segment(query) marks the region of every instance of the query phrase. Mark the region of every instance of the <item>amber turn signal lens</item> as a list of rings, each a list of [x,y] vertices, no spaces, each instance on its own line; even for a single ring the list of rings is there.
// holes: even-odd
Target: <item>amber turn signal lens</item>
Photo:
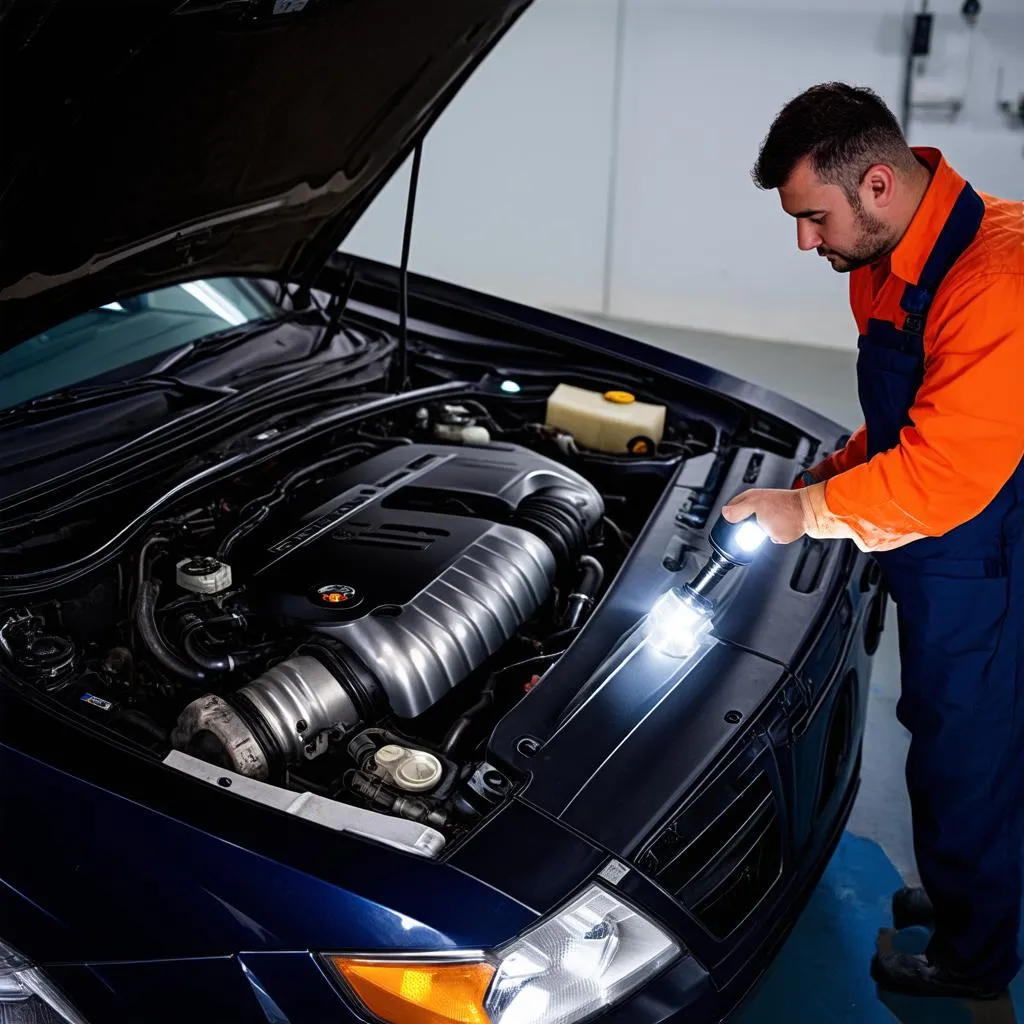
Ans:
[[[490,1018],[482,1006],[494,973],[494,966],[484,962],[460,963],[443,963],[362,960],[336,956],[329,959],[366,1008],[383,1020],[397,1024],[490,1024]]]

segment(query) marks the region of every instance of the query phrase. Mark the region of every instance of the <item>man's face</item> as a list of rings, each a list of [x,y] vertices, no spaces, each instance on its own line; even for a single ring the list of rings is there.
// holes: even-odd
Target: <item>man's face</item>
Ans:
[[[805,158],[796,167],[779,192],[782,208],[797,219],[797,243],[801,250],[815,249],[837,272],[846,273],[872,262],[890,250],[894,242],[894,234],[885,221],[871,211],[873,199],[870,189],[863,189],[856,204],[852,204],[839,186],[822,182]]]

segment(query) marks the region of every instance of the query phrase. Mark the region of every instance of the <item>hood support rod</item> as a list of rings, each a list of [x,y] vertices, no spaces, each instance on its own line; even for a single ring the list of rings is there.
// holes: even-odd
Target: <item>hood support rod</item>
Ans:
[[[415,146],[409,185],[402,248],[400,274],[398,355],[397,353],[398,373],[397,390],[406,391],[409,385],[407,373],[408,319],[408,269],[415,204],[422,154],[422,140]]]

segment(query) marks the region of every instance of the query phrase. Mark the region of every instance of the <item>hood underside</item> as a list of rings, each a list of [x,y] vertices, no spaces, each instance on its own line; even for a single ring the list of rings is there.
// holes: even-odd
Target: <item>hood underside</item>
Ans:
[[[330,255],[478,63],[531,0],[137,0],[89,4],[10,0],[0,16],[4,145],[0,149],[0,350],[97,304],[186,278],[222,274],[301,275],[313,271]]]

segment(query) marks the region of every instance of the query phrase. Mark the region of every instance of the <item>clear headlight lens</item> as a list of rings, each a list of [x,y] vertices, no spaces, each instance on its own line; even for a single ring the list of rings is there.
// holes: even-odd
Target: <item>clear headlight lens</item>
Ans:
[[[499,952],[497,971],[484,1004],[492,1024],[573,1024],[623,999],[680,954],[680,947],[658,927],[596,884],[556,915],[537,926]]]
[[[569,905],[489,956],[446,962],[428,957],[387,959],[336,957],[328,958],[365,1006],[382,1019],[397,1024],[577,1024],[626,997],[682,953],[680,948],[664,931],[596,884]]]
[[[0,1024],[87,1024],[84,1019],[40,970],[11,948],[0,942]]]
[[[675,658],[683,658],[691,655],[700,647],[701,637],[711,629],[711,620],[705,611],[691,603],[675,588],[660,596],[648,614],[645,624],[647,640],[650,646],[660,653]]]

